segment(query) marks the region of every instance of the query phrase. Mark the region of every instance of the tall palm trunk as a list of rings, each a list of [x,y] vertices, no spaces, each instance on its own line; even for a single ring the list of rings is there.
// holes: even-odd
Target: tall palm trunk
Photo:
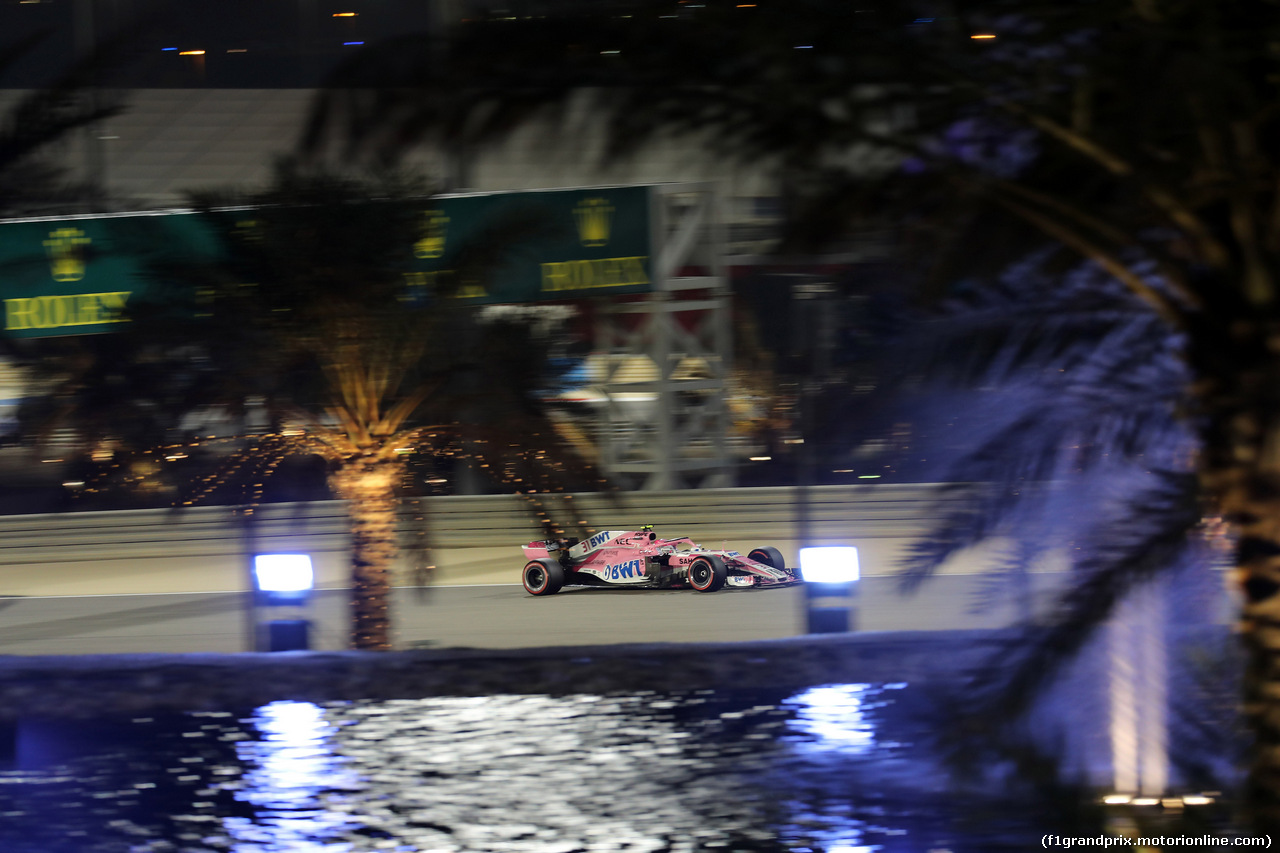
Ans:
[[[1280,336],[1273,338],[1263,324],[1239,324],[1199,349],[1202,373],[1209,376],[1196,390],[1206,413],[1200,474],[1204,492],[1233,526],[1238,538],[1233,575],[1243,597],[1239,631],[1247,655],[1243,683],[1243,709],[1254,736],[1246,799],[1258,825],[1280,828]]]
[[[351,529],[352,573],[352,647],[361,650],[389,650],[391,646],[389,631],[389,601],[392,563],[396,553],[396,514],[397,502],[394,489],[399,475],[399,463],[369,454],[345,460],[330,477],[330,484],[337,495],[346,500]]]
[[[1226,517],[1234,519],[1239,539],[1235,559],[1235,576],[1244,595],[1238,630],[1247,655],[1243,680],[1243,709],[1254,737],[1249,775],[1247,800],[1257,819],[1270,826],[1280,827],[1280,471],[1240,468],[1244,470],[1215,472],[1214,481],[1233,480],[1220,501]],[[1276,438],[1280,438],[1280,429],[1272,428]]]

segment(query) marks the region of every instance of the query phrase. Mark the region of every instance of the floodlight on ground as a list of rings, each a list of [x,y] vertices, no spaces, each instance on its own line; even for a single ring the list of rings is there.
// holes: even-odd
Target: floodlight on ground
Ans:
[[[805,584],[806,625],[808,633],[835,633],[853,631],[856,625],[855,604],[860,577],[860,566],[857,546],[816,546],[801,548],[799,553],[801,574]]]
[[[857,582],[860,578],[860,568],[857,546],[816,546],[803,548],[799,552],[802,577],[806,582],[828,584],[839,584]]]
[[[297,592],[308,591],[314,587],[314,575],[310,556],[305,554],[261,554],[254,557],[255,579],[260,590],[270,592]]]
[[[292,553],[254,554],[252,565],[257,605],[264,606],[279,616],[289,615],[293,618],[271,618],[263,623],[255,616],[256,649],[270,651],[299,651],[309,649],[310,621],[301,617],[298,608],[306,608],[315,580],[311,557],[306,554]]]
[[[284,605],[304,602],[314,587],[314,573],[310,556],[306,554],[259,554],[254,556],[253,568],[254,582],[265,603]]]

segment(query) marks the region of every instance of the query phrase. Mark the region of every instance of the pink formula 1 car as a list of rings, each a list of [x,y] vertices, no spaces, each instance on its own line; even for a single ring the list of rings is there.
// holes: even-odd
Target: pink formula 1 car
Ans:
[[[541,596],[556,594],[565,584],[674,588],[687,586],[701,592],[714,592],[727,585],[737,587],[783,586],[800,582],[798,571],[786,568],[781,552],[771,547],[758,547],[745,556],[736,551],[708,550],[686,538],[662,539],[646,527],[638,532],[601,531],[582,543],[575,540],[537,540],[522,547],[527,559],[522,576],[524,588],[532,595]]]

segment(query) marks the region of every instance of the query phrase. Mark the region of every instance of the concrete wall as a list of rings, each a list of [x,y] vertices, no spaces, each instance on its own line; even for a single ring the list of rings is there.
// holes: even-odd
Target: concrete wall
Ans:
[[[259,187],[270,179],[273,160],[295,149],[316,91],[309,89],[137,89],[121,94],[126,109],[89,134],[77,134],[47,151],[79,177],[90,177],[90,168],[97,170],[115,210],[185,207],[188,190],[230,186]],[[439,153],[422,147],[408,153],[407,160],[449,190],[500,191],[548,187],[714,180],[721,183],[726,198],[743,200],[729,210],[736,219],[751,218],[751,198],[776,195],[776,187],[763,168],[731,166],[716,150],[692,137],[659,140],[625,161],[602,164],[603,129],[579,103],[568,110],[563,119],[517,130],[506,142],[473,154],[462,164],[448,165]],[[0,89],[0,113],[28,92]]]

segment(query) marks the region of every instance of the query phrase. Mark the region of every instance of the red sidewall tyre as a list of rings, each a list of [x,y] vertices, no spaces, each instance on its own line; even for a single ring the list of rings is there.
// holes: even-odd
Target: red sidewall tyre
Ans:
[[[701,592],[716,592],[726,584],[728,574],[726,565],[720,557],[715,555],[707,555],[696,558],[689,566],[688,575],[689,584],[695,590]]]
[[[530,595],[539,596],[551,595],[556,593],[564,586],[565,577],[564,570],[557,561],[547,558],[533,560],[526,564],[522,573],[522,582],[525,589]]]

